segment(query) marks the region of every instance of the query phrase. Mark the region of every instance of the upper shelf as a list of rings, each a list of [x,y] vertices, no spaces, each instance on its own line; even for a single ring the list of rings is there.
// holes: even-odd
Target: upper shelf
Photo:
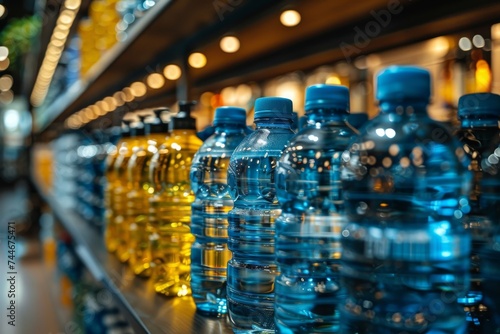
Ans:
[[[45,187],[34,170],[32,177],[39,193],[51,208],[58,219],[74,240],[76,253],[95,278],[100,281],[112,294],[121,310],[136,333],[160,333],[175,334],[180,333],[215,334],[232,333],[227,318],[216,319],[204,317],[196,313],[195,304],[191,297],[173,298],[167,298],[156,293],[150,281],[136,277],[128,266],[120,263],[117,258],[106,251],[102,236],[77,214],[61,206],[58,199]]]
[[[188,92],[190,98],[197,98],[203,91],[220,89],[226,86],[253,81],[261,81],[297,70],[308,70],[318,66],[342,60],[350,62],[359,56],[440,36],[500,22],[500,3],[495,0],[445,0],[436,2],[431,0],[409,1],[370,0],[354,2],[347,0],[334,1],[328,0],[278,0],[202,1],[188,0],[184,1],[162,0],[131,28],[128,39],[114,46],[92,69],[87,76],[78,82],[48,107],[37,109],[35,115],[35,132],[44,132],[52,123],[59,123],[73,113],[127,86],[135,80],[144,80],[149,73],[162,71],[163,66],[171,62],[184,66],[187,55],[193,51],[201,51],[208,57],[207,65],[201,69],[184,68],[187,80],[180,82],[167,81],[164,87],[149,91],[144,99],[135,101],[132,107],[141,108],[161,104],[174,99],[177,87]],[[292,8],[301,13],[302,19],[298,26],[289,28],[281,26],[278,15],[284,8]],[[241,50],[232,54],[221,52],[218,39],[229,33],[236,35],[241,41]],[[359,31],[365,31],[369,24],[375,24],[378,28],[366,35],[368,41],[360,43]],[[381,13],[389,13],[386,20],[380,17]],[[346,52],[346,45],[352,46],[351,52]]]

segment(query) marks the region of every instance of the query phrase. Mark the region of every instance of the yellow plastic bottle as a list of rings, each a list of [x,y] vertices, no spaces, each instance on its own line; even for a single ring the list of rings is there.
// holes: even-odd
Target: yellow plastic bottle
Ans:
[[[131,211],[130,206],[135,205],[130,203],[129,196],[133,189],[133,184],[131,179],[128,174],[128,170],[129,163],[133,156],[138,152],[147,149],[147,139],[145,135],[144,121],[145,117],[138,114],[139,121],[132,124],[130,128],[131,137],[136,139],[133,143],[127,150],[123,150],[123,154],[119,154],[115,164],[120,182],[118,187],[114,189],[115,215],[115,221],[117,232],[116,238],[118,243],[116,253],[119,260],[124,263],[129,260],[130,254],[128,251],[128,246],[130,239],[130,226],[133,220],[130,216],[134,214],[133,208]]]
[[[121,137],[120,139],[112,151],[108,154],[106,162],[106,185],[104,197],[106,210],[105,217],[106,222],[104,235],[105,237],[105,246],[109,252],[115,252],[117,248],[118,244],[116,236],[117,234],[114,216],[115,218],[114,207],[114,189],[119,186],[119,180],[116,172],[115,165],[118,155],[118,153],[122,147],[130,147],[134,139],[130,137],[130,121],[124,119],[121,129]]]
[[[150,243],[153,269],[152,279],[156,292],[169,296],[185,296],[191,294],[190,283],[190,264],[191,246],[194,241],[194,237],[190,230],[190,222],[191,204],[194,200],[194,194],[191,188],[189,175],[192,161],[202,142],[196,135],[196,121],[190,115],[193,102],[180,102],[179,107],[179,114],[171,119],[169,137],[154,156],[154,162],[150,169],[156,179],[155,183],[161,182],[160,191],[150,199],[150,225],[153,232],[150,238]]]
[[[154,193],[154,188],[149,176],[149,171],[152,159],[154,155],[158,150],[160,146],[166,139],[168,132],[168,122],[164,122],[161,117],[162,113],[168,110],[167,108],[154,109],[155,118],[145,122],[145,133],[147,140],[147,147],[141,148],[134,152],[128,164],[128,177],[133,189],[127,195],[128,204],[127,208],[128,212],[128,219],[130,219],[129,230],[130,235],[128,241],[129,265],[136,275],[148,278],[151,274],[151,254],[149,246],[149,240],[151,233],[151,229],[148,224],[149,218],[149,199]]]

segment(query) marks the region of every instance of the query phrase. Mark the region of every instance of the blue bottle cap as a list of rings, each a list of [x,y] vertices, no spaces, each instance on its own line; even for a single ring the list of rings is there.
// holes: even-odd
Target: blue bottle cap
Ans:
[[[256,99],[255,104],[255,110],[254,119],[267,117],[270,118],[283,118],[292,120],[294,116],[293,115],[293,111],[292,102],[290,99],[278,97],[264,97]]]
[[[232,123],[244,126],[246,123],[246,110],[242,108],[230,106],[224,106],[216,109],[213,123],[215,127],[216,126],[223,123]]]
[[[313,85],[306,88],[305,99],[305,109],[306,111],[314,109],[321,108],[349,110],[349,90],[347,87],[340,85],[319,84]]]
[[[376,81],[377,86],[375,98],[380,101],[420,100],[424,102],[428,102],[431,94],[431,81],[429,71],[419,67],[411,66],[390,66],[381,71],[377,76]]]
[[[495,94],[491,93],[476,93],[474,94],[467,94],[460,97],[458,105],[458,118],[465,118],[474,115],[486,115],[495,116],[500,118],[500,95]]]

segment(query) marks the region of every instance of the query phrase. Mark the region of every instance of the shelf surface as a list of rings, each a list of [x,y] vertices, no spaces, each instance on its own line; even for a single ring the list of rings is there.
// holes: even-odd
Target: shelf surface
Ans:
[[[199,334],[205,334],[233,333],[226,317],[219,319],[203,317],[197,313],[192,297],[172,298],[167,298],[156,293],[150,281],[135,276],[128,266],[119,262],[114,255],[108,253],[105,248],[102,235],[79,216],[70,210],[66,209],[59,204],[58,200],[39,180],[35,174],[31,176],[40,194],[50,207],[57,218],[72,237],[75,243],[75,251],[96,280],[100,281],[112,294],[121,310],[136,333]]]

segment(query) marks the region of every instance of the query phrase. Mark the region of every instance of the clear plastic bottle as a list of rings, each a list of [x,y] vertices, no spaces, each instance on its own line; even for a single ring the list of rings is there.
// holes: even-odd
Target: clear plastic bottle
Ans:
[[[161,185],[161,189],[150,199],[150,216],[149,227],[152,232],[150,238],[150,247],[152,259],[152,279],[156,292],[169,296],[185,296],[191,294],[190,281],[191,246],[195,238],[190,231],[191,205],[194,200],[194,193],[191,188],[190,181],[190,169],[194,155],[202,145],[202,141],[196,136],[196,121],[191,115],[192,102],[180,102],[178,115],[171,118],[169,135],[152,159],[150,170],[155,184]]]
[[[128,207],[134,204],[129,203],[129,196],[133,190],[133,181],[129,176],[129,164],[132,157],[138,152],[147,148],[147,139],[144,130],[144,116],[138,115],[139,121],[131,124],[130,131],[130,136],[136,140],[128,147],[121,147],[115,163],[115,168],[119,182],[119,186],[114,189],[114,204],[115,222],[117,235],[116,236],[117,244],[116,255],[121,262],[128,262],[130,255],[129,251],[130,233],[130,228],[133,218],[131,217],[135,212]]]
[[[340,313],[338,307],[342,294],[339,282],[339,265],[341,254],[340,240],[341,236],[343,203],[340,182],[340,165],[341,155],[355,135],[355,130],[346,123],[349,106],[349,91],[346,86],[323,85],[316,85],[306,88],[305,109],[309,126],[302,129],[290,140],[277,165],[276,172],[276,187],[282,214],[276,221],[276,258],[280,274],[276,279],[275,292],[275,322],[278,333],[338,333]]]
[[[231,258],[231,253],[227,247],[228,229],[227,213],[233,208],[233,202],[229,194],[227,183],[227,173],[230,158],[234,150],[247,134],[246,119],[246,112],[243,108],[231,107],[220,107],[216,109],[213,124],[214,133],[204,143],[194,157],[191,169],[191,182],[196,198],[192,205],[191,230],[196,239],[192,247],[191,260],[191,288],[198,312],[205,315],[219,317],[227,313],[226,298],[226,287],[227,263]]]
[[[500,95],[488,93],[466,94],[459,99],[458,117],[460,121],[460,129],[455,133],[462,143],[464,149],[470,160],[469,169],[473,175],[470,197],[471,212],[464,216],[464,224],[470,231],[472,240],[471,259],[471,286],[466,296],[460,301],[466,311],[466,317],[469,323],[469,327],[476,332],[487,333],[485,325],[490,321],[491,316],[489,311],[482,301],[482,296],[480,254],[487,243],[492,240],[493,232],[493,224],[489,217],[488,209],[482,200],[483,191],[481,185],[483,174],[482,162],[490,152],[493,145],[499,145]]]
[[[384,69],[377,77],[376,97],[379,102],[380,114],[365,125],[360,134],[349,146],[342,156],[342,182],[347,223],[342,231],[341,285],[346,289],[346,298],[341,309],[341,333],[377,334],[416,333],[465,333],[466,325],[463,311],[457,301],[463,297],[469,285],[470,247],[470,235],[463,225],[462,218],[470,209],[467,197],[471,177],[467,170],[468,160],[458,140],[449,133],[444,126],[430,119],[426,111],[430,96],[430,75],[427,70],[409,66],[394,66]]]
[[[150,164],[153,156],[158,150],[160,146],[164,141],[168,132],[168,122],[164,122],[160,116],[169,109],[163,108],[154,109],[155,117],[145,121],[145,133],[147,140],[147,146],[138,148],[133,154],[128,164],[128,178],[132,185],[132,190],[127,194],[128,204],[128,214],[130,233],[129,241],[127,247],[129,255],[129,265],[135,274],[144,277],[149,277],[151,274],[151,259],[149,243],[149,238],[151,234],[151,230],[148,223],[149,207],[149,198],[153,195],[154,191],[149,175]]]
[[[126,159],[123,155],[128,152],[130,147],[134,144],[136,138],[131,136],[130,129],[130,121],[124,119],[121,130],[121,137],[116,145],[116,148],[110,151],[106,160],[106,182],[107,182],[105,190],[106,221],[104,234],[105,238],[105,246],[109,252],[115,252],[118,246],[117,229],[115,221],[117,213],[115,210],[115,197],[114,195],[115,189],[121,187],[123,172],[118,176],[119,169],[116,166],[116,162],[119,156],[121,160]]]
[[[278,273],[274,252],[275,221],[281,212],[275,190],[275,168],[282,151],[294,133],[291,128],[293,119],[292,102],[284,98],[264,97],[256,100],[254,119],[257,128],[253,133],[247,136],[235,150],[230,160],[228,175],[228,183],[235,207],[229,212],[228,246],[233,256],[228,265],[227,292],[228,314],[235,330],[274,329],[274,280]]]

